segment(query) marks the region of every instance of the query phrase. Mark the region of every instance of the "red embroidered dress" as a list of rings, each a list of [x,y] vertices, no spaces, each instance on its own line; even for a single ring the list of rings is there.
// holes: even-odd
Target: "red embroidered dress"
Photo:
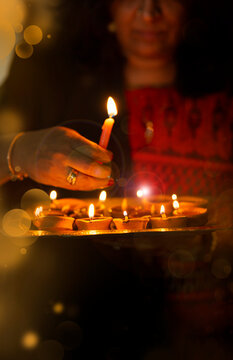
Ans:
[[[184,98],[173,89],[153,89],[128,90],[126,96],[129,112],[129,134],[131,153],[138,184],[148,184],[154,187],[154,193],[170,193],[201,195],[216,195],[225,189],[233,186],[233,164],[232,160],[233,128],[233,100],[223,93],[212,94],[196,99]]]

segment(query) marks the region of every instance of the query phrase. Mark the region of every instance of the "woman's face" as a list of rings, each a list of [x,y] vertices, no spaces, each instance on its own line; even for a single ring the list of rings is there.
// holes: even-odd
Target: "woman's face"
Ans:
[[[185,15],[185,10],[180,0],[113,0],[111,9],[113,20],[116,26],[116,34],[121,47],[124,54],[128,60],[136,59],[140,60],[165,61],[171,59],[178,44],[181,36]]]

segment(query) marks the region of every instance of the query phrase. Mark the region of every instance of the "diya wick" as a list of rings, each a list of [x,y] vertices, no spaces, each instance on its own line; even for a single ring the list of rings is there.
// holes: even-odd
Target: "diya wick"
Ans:
[[[50,230],[55,231],[61,229],[65,229],[72,230],[73,228],[74,218],[68,216],[64,216],[59,210],[43,210],[43,206],[36,208],[35,214],[35,218],[33,221],[33,223],[38,229],[43,230]]]
[[[165,206],[161,204],[160,215],[161,216],[153,217],[153,215],[150,219],[150,221],[152,228],[178,228],[187,226],[187,220],[185,216],[167,216],[165,210]]]
[[[99,145],[104,148],[106,149],[108,145],[112,129],[113,125],[114,125],[114,121],[113,117],[117,115],[118,112],[117,109],[115,102],[112,97],[109,97],[107,103],[107,109],[109,117],[105,120],[103,125],[102,127],[102,131],[101,136],[99,141]]]
[[[85,218],[77,219],[75,221],[75,226],[76,226],[78,230],[108,230],[110,226],[112,219],[111,217],[103,217],[105,216],[98,217],[94,217],[95,213],[95,209],[94,204],[90,204],[88,214],[89,214],[89,218]]]
[[[125,211],[123,212],[124,218],[117,218],[113,219],[113,221],[118,231],[119,230],[141,230],[146,229],[147,225],[148,221],[149,223],[149,218],[148,216],[135,218],[129,218],[128,215],[127,211]]]

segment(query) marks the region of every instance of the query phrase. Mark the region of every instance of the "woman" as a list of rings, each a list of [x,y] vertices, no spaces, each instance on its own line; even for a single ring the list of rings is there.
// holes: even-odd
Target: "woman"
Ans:
[[[224,2],[220,9],[215,2],[200,4],[194,1],[162,0],[158,1],[146,0],[115,0],[110,3],[105,1],[93,2],[89,1],[78,4],[72,0],[64,5],[63,14],[67,8],[69,18],[73,15],[73,37],[67,28],[68,22],[63,27],[63,34],[61,63],[56,70],[62,78],[59,82],[53,77],[52,85],[47,83],[43,88],[54,87],[54,92],[62,92],[61,99],[54,104],[46,102],[40,93],[42,100],[40,124],[44,120],[44,126],[57,125],[59,118],[53,114],[59,114],[62,121],[74,118],[81,119],[85,118],[103,122],[104,110],[103,104],[108,95],[114,95],[119,105],[119,116],[114,127],[112,145],[117,170],[115,175],[119,180],[118,185],[124,185],[124,191],[135,191],[135,182],[137,187],[146,182],[150,186],[153,193],[172,193],[214,195],[231,186],[232,168],[231,164],[232,148],[231,114],[232,102],[226,91],[231,74],[227,71],[230,61],[228,49],[230,45],[230,31],[227,27],[227,6]],[[76,190],[88,190],[113,184],[113,179],[109,183],[110,167],[99,165],[100,161],[107,164],[112,156],[104,150],[82,138],[78,134],[63,128],[55,128],[38,132],[26,133],[16,140],[11,152],[10,167],[19,166],[26,175],[40,183]],[[89,123],[77,121],[78,126],[65,123],[66,127],[72,126],[86,137],[98,142],[95,129],[90,128]],[[2,161],[2,181],[9,179],[9,172],[6,159],[10,141],[6,139]],[[134,169],[132,174],[127,173],[128,163],[133,160]],[[220,19],[219,30],[213,33],[213,23]],[[17,103],[25,111],[25,99]],[[219,53],[213,53],[213,47],[218,44]],[[36,115],[33,108],[29,116],[35,119]],[[65,92],[69,93],[69,99],[64,103]],[[51,142],[55,143],[50,153]],[[76,183],[71,186],[73,176]],[[75,176],[78,170],[78,182]],[[38,77],[38,82],[44,81]],[[75,145],[70,144],[75,139]]]

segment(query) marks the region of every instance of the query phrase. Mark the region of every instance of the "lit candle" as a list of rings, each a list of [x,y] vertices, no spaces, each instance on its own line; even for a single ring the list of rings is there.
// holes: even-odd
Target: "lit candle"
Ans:
[[[109,118],[106,119],[102,127],[102,131],[99,143],[100,146],[106,149],[108,145],[112,129],[114,122],[113,116],[116,116],[117,114],[117,108],[115,103],[112,97],[110,97],[108,98],[107,107]]]

